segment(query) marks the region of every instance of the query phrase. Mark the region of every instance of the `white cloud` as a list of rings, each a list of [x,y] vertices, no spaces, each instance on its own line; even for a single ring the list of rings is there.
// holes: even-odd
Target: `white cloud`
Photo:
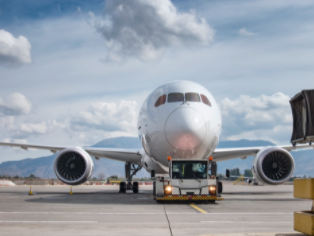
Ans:
[[[11,133],[11,137],[20,139],[23,138],[27,138],[31,136],[41,135],[45,135],[50,133],[54,131],[56,128],[60,126],[55,120],[51,120],[53,121],[47,121],[35,123],[27,122],[22,122],[13,126],[10,127],[9,132]]]
[[[47,121],[49,122],[31,123],[22,123],[19,125],[19,129],[20,133],[26,134],[28,135],[33,134],[38,135],[42,135],[48,133],[50,130],[51,132],[56,124],[56,122],[54,121]]]
[[[35,135],[44,135],[52,132],[57,127],[62,127],[55,120],[49,121],[35,122],[23,121],[26,117],[29,121],[32,109],[32,105],[24,95],[19,93],[14,93],[9,95],[4,99],[0,98],[0,129],[1,133],[5,133],[11,137],[15,139],[24,139],[30,136]]]
[[[223,120],[223,135],[224,139],[234,140],[243,138],[246,139],[259,139],[270,140],[276,142],[289,142],[291,133],[292,117],[288,96],[280,92],[270,96],[262,95],[256,98],[245,95],[241,95],[238,99],[232,100],[225,98],[220,104]]]
[[[257,34],[258,33],[251,32],[249,31],[245,28],[241,28],[238,33],[240,36],[256,36]]]
[[[132,132],[136,130],[137,114],[137,103],[134,101],[120,101],[119,103],[115,103],[97,102],[92,104],[88,107],[87,111],[83,111],[73,114],[70,121],[70,125],[73,130],[78,131],[85,131],[94,132],[90,130],[100,130],[110,132]]]
[[[9,138],[1,140],[1,142],[11,142],[20,143],[27,144],[27,140],[25,139],[7,139]],[[19,149],[18,147],[17,149]]]
[[[228,140],[238,140],[242,139],[255,140],[265,140],[270,141],[276,144],[286,144],[290,142],[290,139],[292,131],[292,127],[288,125],[277,125],[272,128],[268,129],[258,129],[249,131],[245,131],[238,134],[228,136]]]
[[[120,136],[136,136],[137,132],[136,126],[138,110],[138,106],[137,102],[133,101],[107,102],[95,102],[90,104],[86,110],[76,109],[71,114],[66,113],[57,120],[48,120],[38,119],[38,114],[31,113],[32,105],[23,94],[16,93],[8,96],[4,99],[0,99],[0,131],[4,138],[10,138],[11,140],[53,135],[57,133],[62,136],[67,136],[76,142],[82,142],[90,144],[97,142],[105,138],[110,138]]]
[[[4,117],[0,117],[0,128],[1,130],[6,129],[11,129],[13,126],[15,120],[13,116],[2,116]]]
[[[20,36],[16,38],[10,33],[2,29],[0,29],[0,65],[2,65],[10,67],[14,67],[19,66],[24,64],[28,64],[32,62],[31,57],[31,45],[26,37],[22,36]]]
[[[25,114],[29,114],[32,108],[32,105],[23,94],[18,93],[14,93],[9,95],[4,99],[0,98],[0,114],[5,115],[12,116],[16,116]]]
[[[127,57],[135,57],[145,61],[153,60],[159,58],[167,47],[206,45],[212,41],[214,36],[214,30],[208,24],[204,18],[198,17],[194,11],[187,13],[179,13],[176,8],[170,0],[135,0],[131,1],[117,0],[107,0],[104,10],[104,17],[102,20],[98,18],[91,11],[89,14],[89,23],[95,27],[97,31],[101,33],[104,38],[109,51],[107,55],[102,59],[105,61],[111,61],[118,62]]]

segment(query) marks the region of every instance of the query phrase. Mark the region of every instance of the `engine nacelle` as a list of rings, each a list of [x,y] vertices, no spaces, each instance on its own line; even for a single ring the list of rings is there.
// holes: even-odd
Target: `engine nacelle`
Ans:
[[[73,148],[67,148],[61,151],[57,157],[54,163],[54,169],[55,173],[59,180],[66,184],[71,185],[78,185],[83,183],[87,181],[91,176],[93,172],[94,165],[91,157],[86,151],[79,147],[75,147]]]
[[[253,161],[253,165],[252,170],[253,176],[259,181],[265,184],[274,185],[278,185],[288,181],[294,172],[295,165],[294,160],[292,156],[289,152],[282,148],[278,147],[268,147],[259,151],[255,157]]]

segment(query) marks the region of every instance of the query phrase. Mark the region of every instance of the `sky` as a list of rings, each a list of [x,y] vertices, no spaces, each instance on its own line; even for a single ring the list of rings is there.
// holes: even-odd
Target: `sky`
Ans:
[[[65,0],[61,1],[49,0],[11,0],[0,2],[0,140],[44,145],[81,146],[93,145],[103,139],[121,136],[137,136],[136,124],[139,110],[144,100],[156,87],[174,80],[191,80],[204,86],[212,93],[220,107],[223,121],[221,140],[235,140],[242,139],[271,141],[277,144],[286,144],[290,142],[292,127],[292,118],[289,99],[303,89],[314,89],[314,2],[310,0],[295,1],[289,0],[256,0],[228,0],[224,1],[212,0],[131,0],[83,1]],[[50,155],[47,151],[13,149],[1,146],[0,162]]]

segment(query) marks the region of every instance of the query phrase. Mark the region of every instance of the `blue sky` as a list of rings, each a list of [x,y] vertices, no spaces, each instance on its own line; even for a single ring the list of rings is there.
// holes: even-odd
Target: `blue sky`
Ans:
[[[222,140],[253,139],[265,139],[279,144],[288,143],[290,139],[292,118],[288,100],[302,89],[314,88],[314,1],[248,1],[196,1],[142,0],[126,1],[122,0],[98,1],[33,1],[0,1],[0,140],[57,145],[91,145],[105,138],[121,136],[136,136],[137,114],[146,96],[159,85],[175,80],[191,80],[203,85],[213,94],[220,106],[223,116],[223,129]],[[29,151],[1,148],[1,161],[33,157],[48,154],[42,151]]]

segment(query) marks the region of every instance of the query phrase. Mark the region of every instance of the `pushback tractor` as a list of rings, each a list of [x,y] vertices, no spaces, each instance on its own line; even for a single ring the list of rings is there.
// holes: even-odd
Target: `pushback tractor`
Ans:
[[[162,201],[206,201],[213,202],[224,199],[220,195],[222,191],[222,183],[218,181],[218,178],[216,177],[217,167],[216,163],[209,160],[171,160],[171,157],[168,157],[169,163],[169,176],[165,177],[157,177],[153,185],[153,194],[154,198],[157,202]],[[209,169],[211,173],[209,175]]]

